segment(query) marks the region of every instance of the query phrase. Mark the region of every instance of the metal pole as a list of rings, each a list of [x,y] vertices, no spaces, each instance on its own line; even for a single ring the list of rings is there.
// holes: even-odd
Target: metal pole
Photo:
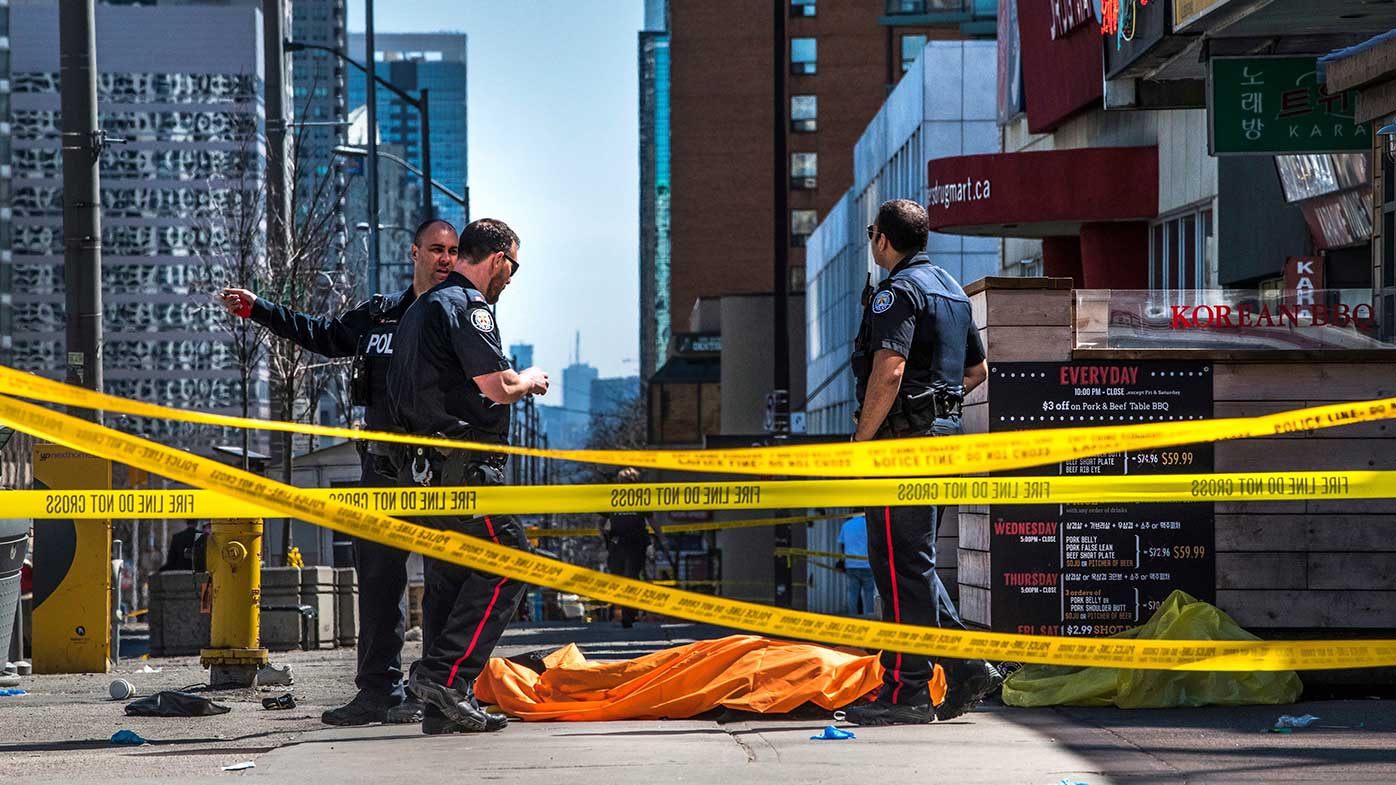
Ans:
[[[370,264],[369,277],[371,293],[380,293],[381,262],[378,225],[379,221],[379,189],[377,139],[377,90],[374,0],[365,0],[366,15],[365,32],[365,56],[367,97],[366,101],[367,123],[367,179],[368,195]]]
[[[774,0],[772,52],[773,62],[773,212],[774,216],[773,275],[773,344],[774,390],[788,392],[790,388],[788,311],[789,228],[786,79],[786,19],[788,12],[787,0]],[[779,607],[791,607],[793,603],[792,561],[788,558],[774,557],[774,604]],[[775,548],[787,548],[792,546],[792,528],[788,524],[775,527]]]
[[[262,0],[266,131],[268,145],[267,160],[267,256],[271,265],[284,265],[289,255],[291,230],[290,190],[288,181],[287,106],[285,36],[285,0]],[[293,436],[288,433],[281,436],[283,480],[290,484],[292,471]],[[282,531],[281,545],[283,552],[288,552],[293,544],[293,530],[290,519],[285,519]],[[292,411],[281,413],[287,419],[292,419]]]
[[[435,217],[432,181],[432,167],[430,150],[429,89],[420,89],[419,94],[419,107],[421,118],[420,126],[421,154],[423,177],[423,220],[429,220]]]
[[[104,138],[99,128],[95,65],[95,16],[93,0],[70,0],[60,4],[60,50],[63,192],[64,218],[63,224],[67,363],[67,383],[102,391],[102,340],[100,156]],[[100,412],[69,407],[72,415],[100,421]]]
[[[262,0],[266,131],[268,145],[267,160],[267,180],[268,256],[273,264],[280,264],[286,258],[290,234],[290,197],[288,185],[287,126],[287,101],[284,38],[285,0]]]

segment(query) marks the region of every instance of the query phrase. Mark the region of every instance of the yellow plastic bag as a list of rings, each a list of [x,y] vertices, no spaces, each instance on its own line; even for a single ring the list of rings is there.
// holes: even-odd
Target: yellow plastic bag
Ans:
[[[1255,673],[1113,669],[1109,668],[1027,665],[1005,680],[1002,697],[1005,704],[1018,707],[1037,707],[1061,705],[1090,706],[1116,706],[1122,708],[1156,708],[1224,705],[1286,704],[1296,701],[1303,687],[1295,671]],[[1258,640],[1218,608],[1175,590],[1145,624],[1111,637],[1126,639],[1184,640]]]

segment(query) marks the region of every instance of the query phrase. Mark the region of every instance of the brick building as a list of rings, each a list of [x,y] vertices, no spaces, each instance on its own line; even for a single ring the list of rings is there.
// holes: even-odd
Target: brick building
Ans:
[[[670,6],[671,68],[672,264],[669,301],[675,332],[683,332],[698,297],[770,291],[772,279],[772,113],[774,106],[772,5],[741,0],[675,1]],[[993,35],[996,3],[971,0],[955,3],[895,0],[789,0],[786,24],[787,99],[781,102],[788,121],[789,217],[791,291],[803,288],[804,240],[853,182],[851,150],[895,83],[929,40]]]

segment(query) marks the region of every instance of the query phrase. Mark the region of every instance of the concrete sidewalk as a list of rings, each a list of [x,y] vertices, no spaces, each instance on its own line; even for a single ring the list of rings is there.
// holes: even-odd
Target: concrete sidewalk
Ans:
[[[196,661],[185,657],[150,661],[160,674],[136,674],[142,663],[126,663],[113,675],[27,677],[22,698],[0,698],[0,783],[126,784],[225,782],[236,777],[301,785],[479,780],[564,785],[676,782],[691,783],[909,781],[954,785],[985,783],[1173,785],[1177,783],[1396,783],[1396,702],[1372,700],[1331,701],[1290,706],[1138,711],[1107,709],[1011,709],[992,705],[952,722],[912,727],[855,729],[856,741],[810,741],[829,720],[784,718],[722,725],[708,721],[580,723],[516,723],[498,734],[426,737],[416,725],[329,729],[319,723],[320,712],[352,696],[353,652],[299,652],[277,658],[295,666],[298,709],[275,713],[260,707],[259,691],[233,691],[211,695],[234,709],[228,715],[180,720],[124,717],[121,703],[104,699],[106,683],[118,675],[131,679],[144,694],[202,681]],[[696,625],[640,623],[633,631],[606,625],[549,624],[511,628],[497,653],[504,656],[576,642],[593,658],[623,658],[726,632]],[[1280,736],[1260,732],[1285,713],[1321,715],[1324,725],[1364,726],[1352,729],[1307,729]],[[107,740],[120,729],[132,729],[153,742],[143,747],[112,747]],[[250,759],[256,768],[227,774],[221,767]]]

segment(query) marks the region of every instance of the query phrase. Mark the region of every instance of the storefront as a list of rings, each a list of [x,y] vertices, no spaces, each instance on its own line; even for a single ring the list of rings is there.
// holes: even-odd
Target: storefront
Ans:
[[[1174,588],[1213,603],[1261,637],[1343,630],[1355,636],[1380,635],[1396,625],[1396,542],[1392,500],[1334,499],[1322,501],[960,505],[957,578],[965,621],[999,631],[1086,637],[1108,635],[1142,622]],[[1396,396],[1396,345],[1374,338],[1371,303],[1340,310],[1291,299],[1269,308],[1256,292],[1072,290],[1059,278],[987,279],[968,288],[990,361],[990,376],[965,407],[965,430],[974,433],[1082,426],[1104,427],[1263,415],[1308,406]],[[1396,470],[1396,436],[1382,422],[1113,454],[1008,472],[1020,476],[1077,476]],[[1315,302],[1334,299],[1319,290]]]

